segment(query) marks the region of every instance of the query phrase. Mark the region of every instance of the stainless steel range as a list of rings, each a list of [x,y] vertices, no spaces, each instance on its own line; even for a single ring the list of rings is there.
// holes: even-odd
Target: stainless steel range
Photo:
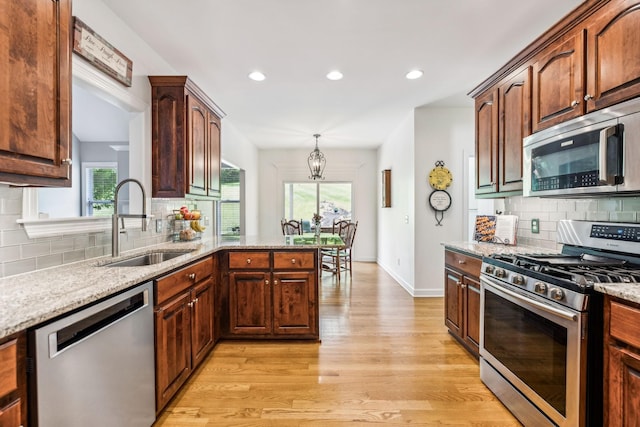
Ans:
[[[558,225],[558,242],[563,244],[562,254],[495,255],[483,258],[481,274],[481,307],[480,368],[481,379],[525,426],[602,426],[602,294],[593,290],[596,283],[640,283],[640,224],[575,221],[560,221]]]

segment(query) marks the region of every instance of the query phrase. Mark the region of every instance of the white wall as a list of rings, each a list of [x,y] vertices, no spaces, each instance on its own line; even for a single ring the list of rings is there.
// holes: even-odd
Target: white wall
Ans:
[[[414,112],[410,111],[398,127],[378,150],[378,175],[385,169],[391,169],[391,208],[381,208],[381,175],[378,180],[379,200],[376,206],[378,213],[378,264],[390,274],[406,289],[413,294],[414,280],[414,231],[415,225],[414,210],[415,202],[413,197],[415,184],[414,173]]]
[[[380,204],[378,196],[380,176],[377,167],[376,150],[332,150],[320,148],[327,159],[324,175],[326,182],[339,181],[351,181],[353,185],[353,219],[358,221],[358,228],[354,242],[353,255],[354,261],[376,261],[376,238],[377,208]],[[259,205],[258,212],[260,234],[267,236],[281,234],[280,221],[284,214],[284,181],[308,181],[309,171],[306,161],[310,152],[313,148],[311,144],[307,150],[259,150]]]
[[[378,263],[396,279],[413,296],[443,296],[442,270],[444,263],[444,254],[441,243],[447,241],[466,240],[465,226],[467,167],[467,159],[474,149],[474,117],[472,108],[426,107],[415,109],[378,150],[378,169],[392,168],[392,208],[379,208],[378,241]],[[442,160],[453,175],[453,184],[446,190],[452,195],[452,205],[444,214],[441,226],[437,226],[434,213],[426,200],[433,189],[429,186],[427,176],[438,160]]]

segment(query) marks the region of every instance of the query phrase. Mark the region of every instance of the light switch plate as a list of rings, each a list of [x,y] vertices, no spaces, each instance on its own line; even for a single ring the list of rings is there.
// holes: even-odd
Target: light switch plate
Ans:
[[[540,230],[539,229],[539,219],[535,218],[531,220],[531,232],[534,234],[538,234]]]

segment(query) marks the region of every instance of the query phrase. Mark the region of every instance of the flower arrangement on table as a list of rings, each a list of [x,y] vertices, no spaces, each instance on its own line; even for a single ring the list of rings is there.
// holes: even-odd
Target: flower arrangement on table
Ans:
[[[321,228],[321,224],[322,216],[317,213],[314,213],[312,219],[313,224],[314,222],[315,228],[315,235],[318,236],[320,235]]]

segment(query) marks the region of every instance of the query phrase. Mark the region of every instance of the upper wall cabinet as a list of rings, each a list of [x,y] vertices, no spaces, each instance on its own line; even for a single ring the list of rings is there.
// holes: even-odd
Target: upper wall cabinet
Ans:
[[[605,6],[601,11],[587,22],[587,89],[584,99],[587,103],[587,111],[599,109],[640,95],[640,2],[636,0],[613,1]]]
[[[185,76],[149,76],[152,88],[152,196],[162,198],[218,198],[220,194],[221,118],[225,115],[214,102],[197,86]]]
[[[0,85],[0,128],[0,181],[24,185],[51,186],[70,186],[71,146],[71,75],[70,70],[71,48],[71,0],[44,1],[38,0],[0,0],[0,62],[2,66]]]
[[[497,192],[497,158],[498,116],[497,93],[494,89],[476,98],[475,103],[475,122],[476,144],[476,195],[488,194]]]

